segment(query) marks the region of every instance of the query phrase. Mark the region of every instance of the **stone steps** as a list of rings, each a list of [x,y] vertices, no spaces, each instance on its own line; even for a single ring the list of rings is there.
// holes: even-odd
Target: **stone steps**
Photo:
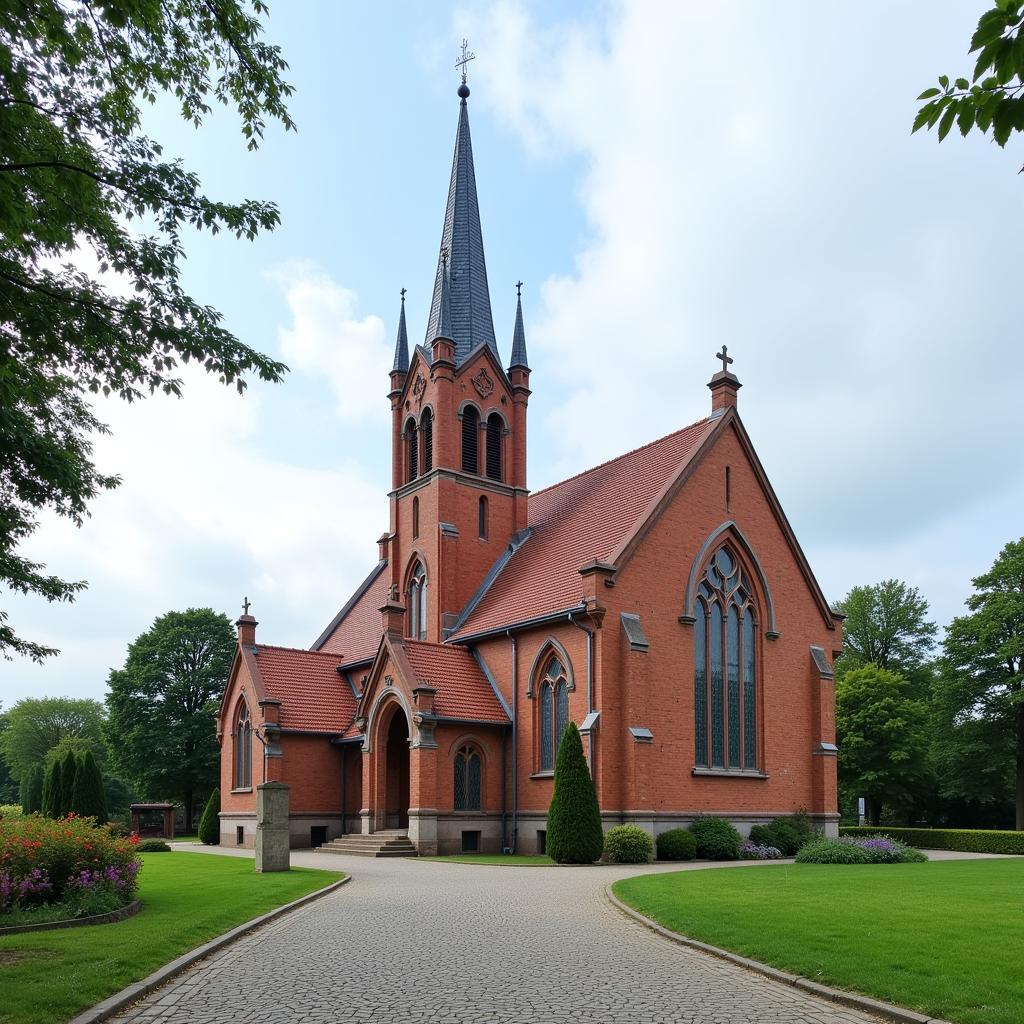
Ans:
[[[388,830],[369,834],[352,834],[344,835],[320,846],[316,852],[373,857],[409,857],[418,855],[416,849],[404,831]]]

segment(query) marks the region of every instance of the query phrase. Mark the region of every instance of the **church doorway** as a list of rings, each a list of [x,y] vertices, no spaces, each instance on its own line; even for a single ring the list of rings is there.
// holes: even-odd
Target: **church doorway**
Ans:
[[[410,799],[409,760],[410,752],[408,723],[403,710],[396,705],[387,729],[384,754],[385,764],[385,829],[407,829],[409,824],[408,811]]]

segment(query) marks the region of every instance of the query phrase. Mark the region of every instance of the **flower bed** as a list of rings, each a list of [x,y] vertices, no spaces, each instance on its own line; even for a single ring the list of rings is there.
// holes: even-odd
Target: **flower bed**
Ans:
[[[780,849],[774,846],[754,843],[748,839],[741,844],[740,851],[740,859],[747,860],[772,860],[781,859],[784,855]]]
[[[877,835],[866,837],[843,837],[836,839],[823,838],[815,839],[805,844],[796,855],[796,863],[817,864],[874,864],[915,863],[927,861],[927,857],[919,851],[887,836]]]
[[[0,820],[0,925],[11,926],[109,913],[131,902],[134,895],[140,862],[134,854],[137,837],[123,838],[113,835],[105,828],[96,826],[92,818],[71,817],[55,820],[34,815],[26,818]]]
[[[1024,855],[1024,832],[1004,830],[938,829],[871,827],[845,827],[841,829],[842,836],[855,836],[886,835],[920,848],[999,854]]]

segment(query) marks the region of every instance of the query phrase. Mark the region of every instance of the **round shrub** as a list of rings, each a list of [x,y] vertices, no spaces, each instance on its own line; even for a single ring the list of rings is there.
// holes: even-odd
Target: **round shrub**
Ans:
[[[681,861],[694,859],[696,852],[696,840],[693,834],[685,828],[675,828],[659,834],[656,841],[658,861]]]
[[[755,825],[750,830],[748,837],[749,842],[755,845],[762,846],[769,846],[774,845],[774,835],[770,825]]]
[[[795,856],[799,849],[812,837],[804,835],[795,825],[785,819],[777,819],[768,826],[771,838],[770,845],[777,847],[785,856]]]
[[[700,816],[691,823],[690,830],[695,840],[697,857],[714,860],[738,860],[742,838],[740,833],[728,822],[720,818]]]
[[[135,848],[138,853],[150,853],[171,852],[171,848],[164,840],[153,838],[139,841]]]
[[[637,825],[623,825],[614,827],[605,834],[603,860],[612,863],[632,864],[650,862],[653,855],[653,842],[650,834]]]

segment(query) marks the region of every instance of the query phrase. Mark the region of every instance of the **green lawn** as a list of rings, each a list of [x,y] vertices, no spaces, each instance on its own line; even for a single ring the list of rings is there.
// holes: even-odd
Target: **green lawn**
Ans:
[[[814,980],[856,991],[960,1024],[1019,1024],[1024,1018],[1024,985],[1021,981],[1021,956],[1024,951],[1024,859],[932,862],[927,864],[845,866],[789,865],[698,871],[642,876],[616,882],[612,890],[622,900],[669,929]]]
[[[422,858],[426,860],[445,862],[513,866],[553,866],[555,862],[550,858],[544,855],[471,854],[461,854]]]
[[[141,913],[121,923],[4,937],[0,939],[0,1020],[6,1024],[54,1024],[68,1019],[189,950],[243,922],[326,885],[342,876],[338,873],[296,867],[287,873],[255,874],[252,859],[182,853],[144,854],[138,896],[146,905]]]

